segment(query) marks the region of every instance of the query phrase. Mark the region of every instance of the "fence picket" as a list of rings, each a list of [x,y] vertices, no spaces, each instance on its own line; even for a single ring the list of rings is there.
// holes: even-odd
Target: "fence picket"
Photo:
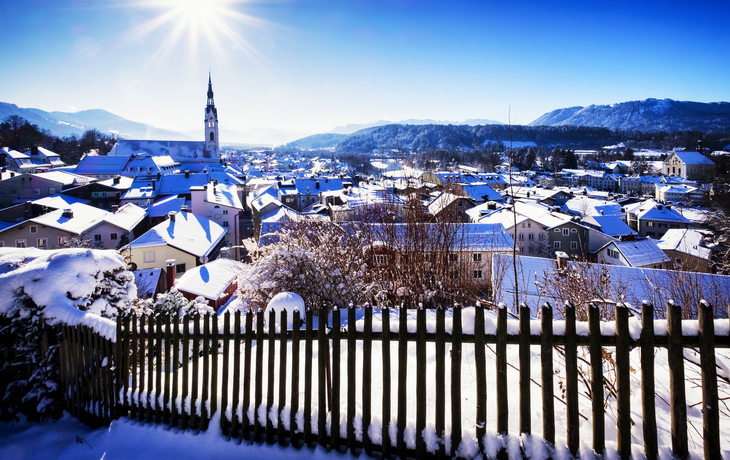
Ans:
[[[193,325],[192,356],[191,400],[190,406],[191,414],[190,425],[193,430],[198,428],[200,411],[198,411],[200,378],[199,369],[200,345],[200,313],[197,312],[192,315]]]
[[[243,390],[242,415],[242,429],[241,438],[248,440],[250,436],[251,425],[251,421],[248,414],[250,406],[251,374],[252,373],[251,364],[252,359],[253,323],[253,312],[249,310],[245,315],[245,330],[244,341],[245,345],[244,352],[244,367]]]
[[[565,374],[567,429],[567,441],[568,449],[573,457],[577,456],[580,442],[579,419],[578,390],[577,349],[576,324],[576,316],[575,307],[569,303],[565,303],[565,343],[564,347],[565,357]]]
[[[274,402],[275,364],[276,343],[275,338],[275,327],[276,321],[274,309],[271,309],[269,314],[268,323],[268,333],[266,342],[268,350],[267,375],[266,422],[266,444],[273,444],[274,441],[273,436],[274,436],[273,423],[271,413]]]
[[[332,369],[331,382],[332,382],[330,418],[330,448],[338,453],[340,449],[340,373],[341,363],[340,356],[341,344],[340,337],[341,313],[338,307],[334,306],[332,310],[332,328],[331,332],[332,340]]]
[[[350,304],[347,310],[347,448],[353,456],[355,453],[355,433],[354,422],[356,411],[356,354],[357,346],[355,324],[356,324],[355,309],[354,305]]]
[[[486,364],[484,334],[484,309],[481,304],[477,304],[475,311],[474,338],[476,383],[476,431],[477,443],[480,452],[485,452],[484,438],[486,431],[487,384],[486,377]]]
[[[618,453],[622,459],[628,460],[631,455],[631,411],[630,400],[631,386],[630,379],[631,375],[630,360],[629,309],[623,304],[617,304],[615,310],[616,355],[615,359],[616,365],[617,395],[616,394],[617,406],[617,441]]]
[[[233,342],[233,369],[232,384],[231,407],[231,419],[230,436],[234,439],[238,437],[239,421],[238,412],[240,397],[240,375],[241,339],[240,335],[241,331],[241,310],[236,310],[234,317]]]
[[[156,369],[155,380],[155,409],[154,420],[157,424],[161,423],[161,408],[159,402],[162,386],[162,339],[163,319],[161,314],[157,314],[155,318],[156,339],[155,354],[155,365]]]
[[[326,366],[329,361],[329,349],[326,334],[327,312],[326,307],[320,306],[318,313],[318,409],[318,443],[323,447],[327,448],[327,443],[326,439],[327,435],[326,430],[327,399],[324,395],[328,394],[326,378]]]
[[[170,403],[171,377],[171,365],[175,365],[172,361],[171,353],[172,331],[171,332],[172,322],[170,313],[169,312],[164,315],[165,332],[164,337],[164,354],[165,358],[164,362],[165,378],[164,392],[163,409],[163,423],[170,423],[170,416],[171,412]]]
[[[290,426],[289,437],[289,444],[297,448],[299,447],[297,428],[301,430],[296,421],[297,419],[297,413],[299,409],[299,393],[300,341],[301,319],[299,310],[295,310],[293,314],[293,323],[291,343],[292,355],[291,378],[291,396],[289,426]]]
[[[593,440],[593,449],[596,454],[603,455],[605,448],[605,427],[604,404],[603,360],[603,353],[601,345],[601,332],[600,311],[597,305],[591,304],[589,307],[589,347],[591,371],[591,388]]]
[[[204,321],[203,326],[203,335],[202,339],[203,347],[203,364],[201,398],[201,412],[200,417],[201,430],[205,431],[208,427],[209,416],[207,406],[209,394],[210,364],[210,315],[204,311],[203,316]]]
[[[382,438],[381,453],[383,459],[390,459],[390,455],[392,444],[389,432],[389,426],[391,422],[391,361],[390,348],[391,342],[390,319],[390,311],[387,306],[383,306],[381,310],[382,324],[382,367],[383,383],[382,406],[382,429],[381,434]]]
[[[181,406],[181,428],[185,430],[188,426],[190,415],[190,408],[186,407],[189,394],[189,369],[190,359],[189,355],[190,349],[190,342],[189,338],[190,334],[190,329],[189,316],[182,316],[182,383]]]
[[[461,398],[461,378],[462,346],[462,312],[460,304],[455,304],[453,308],[452,354],[451,355],[451,420],[452,424],[451,433],[451,453],[452,457],[456,457],[462,440],[461,408],[462,401]]]
[[[230,326],[230,311],[226,311],[224,314],[224,325],[222,337],[223,339],[223,354],[222,361],[221,384],[221,405],[220,409],[221,413],[220,418],[220,425],[222,433],[225,435],[229,435],[229,424],[232,421],[227,419],[229,388],[229,363],[231,335]]]
[[[553,313],[551,305],[546,303],[541,306],[541,373],[542,395],[543,419],[543,437],[547,445],[547,452],[551,458],[555,447],[555,438],[554,387],[553,344]]]
[[[180,349],[182,341],[180,339],[180,314],[173,314],[172,319],[174,326],[174,335],[177,339],[173,346],[172,379],[173,383],[171,397],[171,427],[178,427],[178,419],[180,411],[178,407],[179,383],[180,355]],[[182,402],[179,407],[182,408]]]
[[[407,317],[407,309],[404,303],[399,310],[398,347],[398,371],[397,394],[397,456],[405,460],[407,453],[404,433],[407,419],[407,379],[408,373],[407,369],[408,363]]]
[[[366,303],[364,311],[363,336],[362,342],[363,358],[362,385],[362,438],[363,448],[368,456],[372,456],[372,440],[370,435],[370,431],[372,415],[372,334],[372,318],[373,312],[372,305]],[[353,322],[353,332],[355,329]]]
[[[531,364],[530,351],[530,309],[526,304],[522,303],[519,309],[519,347],[518,351],[519,357],[519,386],[520,410],[519,425],[521,434],[531,434],[531,411],[530,388],[531,384],[530,377]]]
[[[715,342],[714,317],[711,305],[704,300],[700,302],[698,315],[700,346],[700,357],[703,415],[703,439],[704,455],[706,459],[721,458],[719,419],[719,406],[717,380],[717,371],[715,353]]]
[[[672,451],[679,460],[688,460],[687,414],[685,386],[681,308],[670,300],[667,305],[668,364],[670,379],[670,397]]]
[[[286,404],[286,397],[287,387],[286,383],[287,367],[287,342],[286,329],[288,324],[287,319],[287,310],[282,308],[280,321],[281,329],[279,348],[279,384],[278,417],[278,421],[277,434],[278,442],[281,446],[285,445],[285,436],[284,422],[282,414]]]
[[[435,372],[436,376],[435,388],[436,392],[435,409],[435,427],[436,435],[441,439],[436,454],[437,458],[442,459],[445,457],[445,394],[446,390],[445,381],[446,370],[445,365],[445,309],[443,305],[437,305],[436,314],[435,354],[436,354]]]
[[[646,460],[656,460],[659,454],[659,447],[657,441],[655,398],[654,369],[654,306],[648,302],[641,303],[641,402],[644,439],[644,455],[646,455]]]
[[[256,359],[254,407],[253,413],[254,417],[254,442],[260,442],[263,429],[259,415],[259,409],[262,403],[263,385],[263,354],[264,332],[264,313],[262,309],[259,309],[256,314]]]
[[[417,333],[416,356],[416,454],[416,458],[424,458],[426,451],[426,444],[423,433],[426,427],[426,393],[427,389],[426,374],[426,312],[422,303],[418,308],[417,313]]]
[[[218,316],[214,313],[211,318],[212,326],[212,338],[211,336],[212,344],[211,374],[210,397],[210,404],[211,408],[209,416],[209,420],[206,421],[206,429],[210,421],[210,419],[218,410],[217,404],[218,398],[218,361],[219,339],[218,330],[219,326],[218,321]]]
[[[312,392],[313,380],[312,376],[313,334],[313,313],[310,307],[305,310],[305,353],[304,376],[304,409],[303,446],[310,446],[312,442],[312,423],[311,419],[312,407]]]
[[[502,445],[499,450],[498,458],[506,458],[506,438],[508,431],[508,394],[506,342],[507,330],[507,310],[506,305],[500,304],[498,309],[497,316],[496,343],[495,347],[496,353],[496,382],[497,392],[496,396],[497,408],[497,432],[502,438]]]

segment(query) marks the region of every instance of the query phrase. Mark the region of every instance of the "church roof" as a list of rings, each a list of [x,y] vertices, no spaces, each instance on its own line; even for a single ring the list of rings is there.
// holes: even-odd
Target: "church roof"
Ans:
[[[108,155],[111,156],[127,156],[136,155],[144,153],[155,156],[162,155],[169,155],[175,161],[181,163],[192,163],[217,162],[218,158],[205,151],[205,142],[201,141],[176,141],[154,140],[129,140],[119,139]]]

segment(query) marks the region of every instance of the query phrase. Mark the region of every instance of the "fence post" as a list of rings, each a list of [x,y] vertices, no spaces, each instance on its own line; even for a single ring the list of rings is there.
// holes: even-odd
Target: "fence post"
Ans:
[[[670,300],[667,304],[668,316],[667,326],[668,344],[668,362],[670,381],[670,396],[672,451],[679,460],[687,460],[688,456],[687,417],[685,386],[684,359],[681,312],[681,307]]]
[[[327,312],[326,307],[322,305],[319,309],[318,322],[318,417],[318,442],[323,448],[327,448],[326,431],[327,405],[327,397],[326,366],[329,361],[329,349],[326,334]]]
[[[189,393],[189,370],[190,358],[189,354],[190,348],[190,332],[189,315],[182,316],[182,325],[183,329],[182,334],[182,370],[183,374],[182,379],[183,381],[182,386],[181,405],[182,409],[181,426],[182,429],[187,429],[190,415],[191,407],[186,410],[186,403]]]
[[[497,433],[502,439],[502,445],[498,452],[498,458],[506,458],[506,447],[508,428],[508,392],[507,369],[507,356],[506,352],[507,338],[507,308],[504,303],[500,303],[497,314],[496,345],[495,344],[496,356],[496,390],[497,412]]]
[[[362,441],[364,450],[368,456],[372,456],[372,440],[370,434],[371,421],[372,385],[372,333],[373,311],[372,304],[365,304],[364,317],[364,322],[362,346],[363,352],[362,391]]]
[[[180,327],[180,317],[177,313],[172,316],[174,323],[174,331],[173,335],[174,339],[173,358],[172,366],[173,364],[173,381],[171,399],[171,427],[178,427],[178,414],[179,414],[177,402],[179,382],[178,377],[178,372],[180,365],[179,356],[181,344]],[[223,423],[223,418],[221,418],[221,423]]]
[[[348,387],[347,398],[347,448],[353,456],[355,453],[355,436],[354,421],[356,410],[356,353],[357,349],[356,332],[356,321],[355,308],[354,304],[350,303],[347,313],[347,383]],[[362,438],[364,443],[366,438],[366,429],[363,416],[363,433]]]
[[[547,302],[541,306],[541,372],[542,394],[543,420],[543,437],[547,445],[548,457],[552,457],[555,445],[555,433],[554,394],[553,355],[553,313],[551,305]]]
[[[231,337],[230,332],[230,311],[226,311],[224,314],[223,341],[222,373],[221,382],[221,406],[220,427],[223,434],[225,435],[229,434],[229,420],[227,420],[228,399],[229,377],[229,369],[230,341]]]
[[[252,371],[251,365],[252,357],[252,346],[254,330],[253,329],[253,312],[249,309],[245,314],[244,352],[243,377],[242,420],[242,428],[241,439],[249,439],[251,427],[251,420],[248,414],[250,406],[251,377]],[[254,413],[254,419],[258,416],[255,408]],[[257,342],[258,349],[260,342]]]
[[[269,314],[268,323],[268,336],[266,341],[268,350],[267,375],[266,422],[266,444],[273,444],[274,440],[273,421],[271,415],[274,400],[275,360],[276,345],[275,336],[275,331],[276,317],[274,309],[271,309]],[[282,329],[286,326],[282,325]]]
[[[391,441],[389,431],[389,425],[391,421],[391,370],[390,339],[390,311],[386,305],[381,309],[382,327],[382,366],[383,384],[382,407],[382,439],[381,452],[384,459],[390,459]]]
[[[604,404],[603,361],[601,341],[601,330],[600,311],[597,305],[591,303],[588,310],[589,328],[589,345],[591,376],[591,394],[592,408],[593,450],[598,456],[603,456],[605,448],[605,427]]]
[[[190,427],[197,430],[199,422],[199,415],[197,407],[199,398],[199,372],[200,340],[200,313],[196,311],[192,316],[193,322],[192,368],[191,391],[191,402],[190,406],[191,414],[191,420]]]
[[[205,431],[208,427],[208,423],[210,416],[208,412],[207,405],[209,398],[210,363],[210,314],[204,311],[203,316],[204,321],[202,334],[203,346],[203,367],[202,378],[203,378],[201,394],[201,411],[200,418],[201,430]]]
[[[170,416],[171,412],[170,407],[170,392],[172,384],[171,379],[171,366],[175,366],[177,364],[172,362],[171,350],[172,338],[172,323],[170,314],[169,312],[164,315],[165,331],[165,346],[164,353],[165,367],[164,365],[165,373],[164,404],[163,415],[163,423],[170,423]]]
[[[445,309],[443,305],[439,304],[436,311],[436,325],[435,348],[436,361],[435,366],[435,374],[436,378],[435,387],[436,392],[435,411],[435,424],[436,436],[441,439],[436,454],[437,458],[441,459],[445,458],[445,372],[446,350],[445,343]]]
[[[310,446],[312,442],[312,424],[311,420],[312,406],[312,390],[313,382],[312,367],[313,345],[313,313],[310,307],[305,310],[305,354],[304,377],[305,392],[304,397],[304,406],[303,411],[304,415],[303,442],[303,446]]]
[[[264,332],[264,312],[260,307],[256,314],[256,363],[254,405],[254,409],[253,413],[254,417],[254,442],[260,442],[263,427],[259,416],[259,411],[263,398],[263,354]]]
[[[419,304],[417,312],[417,331],[416,354],[416,399],[417,403],[416,408],[416,458],[424,458],[426,451],[426,444],[424,438],[423,432],[426,426],[426,393],[427,389],[426,374],[426,313],[423,304]]]
[[[615,311],[616,323],[615,322],[616,345],[617,391],[617,444],[618,452],[622,459],[628,460],[631,455],[631,414],[630,397],[631,389],[630,376],[631,376],[629,355],[630,349],[629,322],[629,311],[626,305],[617,303]]]
[[[656,418],[655,399],[654,347],[655,342],[654,333],[654,309],[651,303],[644,301],[642,305],[641,357],[642,393],[642,410],[644,445],[645,453],[647,460],[656,460],[658,455],[658,448]]]
[[[701,300],[698,313],[701,373],[703,416],[703,433],[704,455],[706,459],[721,458],[719,426],[719,407],[715,350],[714,316],[712,307],[708,302]]]
[[[530,309],[525,303],[521,303],[519,311],[519,366],[520,414],[519,425],[521,434],[531,434],[531,407],[530,388],[531,384],[530,377],[530,315]]]
[[[293,323],[291,343],[292,353],[291,401],[290,406],[290,418],[289,422],[290,428],[290,444],[296,448],[299,448],[298,439],[297,428],[301,429],[303,427],[297,427],[296,417],[299,407],[299,385],[300,337],[301,321],[300,312],[298,309],[293,312]]]
[[[407,338],[407,309],[405,304],[401,304],[399,311],[398,348],[398,355],[397,412],[397,456],[405,460],[407,453],[404,433],[407,420],[407,368],[408,356],[407,349],[408,345]]]
[[[462,401],[461,394],[461,375],[462,353],[462,312],[461,305],[457,303],[453,308],[453,321],[452,344],[451,367],[451,414],[452,416],[451,453],[455,458],[458,454],[462,438],[461,411],[461,405]]]
[[[330,445],[332,450],[339,452],[340,448],[340,363],[340,338],[341,312],[337,306],[333,306],[332,311],[332,378],[332,389],[331,396],[332,400],[331,407],[331,424],[330,432],[331,438]]]
[[[286,397],[287,351],[287,343],[288,313],[286,309],[282,309],[280,313],[280,326],[279,357],[279,398],[277,411],[278,415],[277,437],[279,445],[284,446],[286,436],[284,426],[282,413],[286,405]]]
[[[233,345],[233,376],[231,400],[231,409],[230,432],[231,438],[238,438],[238,433],[240,420],[238,416],[238,410],[240,399],[240,376],[241,338],[240,334],[241,328],[241,310],[236,310],[234,314]],[[257,374],[257,378],[261,378]]]
[[[486,375],[485,339],[484,310],[483,306],[478,302],[475,308],[475,324],[474,328],[476,381],[477,400],[476,413],[476,429],[477,443],[480,452],[484,452],[485,447],[484,442],[484,437],[486,433],[487,384]]]
[[[565,307],[565,357],[566,379],[566,399],[567,421],[567,443],[569,451],[574,458],[577,455],[580,443],[579,424],[578,385],[577,356],[576,321],[576,316],[575,307],[567,301]]]
[[[159,401],[162,387],[162,328],[163,320],[161,314],[157,314],[155,319],[156,327],[156,343],[155,350],[156,372],[155,379],[156,377],[155,392],[155,415],[154,420],[157,424],[161,423],[162,419],[161,417],[162,413]]]

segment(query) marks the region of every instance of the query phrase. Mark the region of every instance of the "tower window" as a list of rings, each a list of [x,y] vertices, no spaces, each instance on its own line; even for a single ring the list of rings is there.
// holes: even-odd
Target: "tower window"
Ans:
[[[210,140],[211,142],[214,141],[214,133],[212,132],[210,132]]]

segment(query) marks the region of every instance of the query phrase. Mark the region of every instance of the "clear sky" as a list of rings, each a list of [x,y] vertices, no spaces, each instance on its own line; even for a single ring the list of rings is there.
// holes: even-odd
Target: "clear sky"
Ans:
[[[532,1],[298,0],[284,1],[159,0],[0,0],[0,101],[50,111],[72,111],[100,108],[132,120],[176,130],[202,128],[209,68],[221,125],[230,129],[275,128],[311,133],[327,131],[341,124],[420,118],[460,121],[473,117],[507,121],[510,105],[512,123],[526,124],[549,110],[579,105],[608,104],[653,97],[705,102],[730,101],[730,3],[726,1]]]

